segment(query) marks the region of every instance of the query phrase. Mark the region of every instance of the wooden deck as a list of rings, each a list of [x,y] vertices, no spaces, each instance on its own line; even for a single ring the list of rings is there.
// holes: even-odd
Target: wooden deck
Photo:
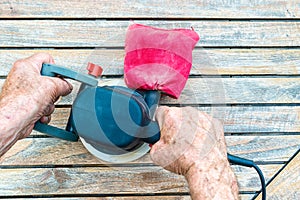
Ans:
[[[179,101],[163,97],[161,104],[173,106],[191,105],[208,112],[224,121],[228,151],[233,154],[255,160],[262,170],[268,183],[267,199],[300,199],[300,162],[298,153],[300,146],[300,0],[255,0],[251,1],[241,0],[232,0],[198,1],[194,0],[118,1],[113,0],[91,1],[86,0],[64,1],[43,0],[38,2],[33,0],[21,1],[0,1],[0,86],[2,85],[13,62],[17,59],[26,57],[36,52],[48,52],[52,54],[57,64],[70,67],[83,72],[88,61],[102,65],[104,69],[104,81],[117,79],[122,81],[124,52],[124,40],[126,29],[132,19],[136,22],[166,28],[189,27],[193,26],[201,38],[193,54],[193,68],[187,85]],[[132,163],[107,165],[89,154],[79,141],[74,143],[49,137],[34,131],[29,137],[20,141],[6,154],[0,160],[0,198],[48,198],[83,199],[88,198],[119,199],[190,199],[187,184],[183,177],[172,174],[153,164],[148,155]],[[245,200],[252,199],[260,189],[260,182],[255,170],[238,166],[233,166],[240,188],[240,199]],[[70,106],[76,94],[75,92],[59,103],[53,116],[52,124],[64,128],[70,111]]]

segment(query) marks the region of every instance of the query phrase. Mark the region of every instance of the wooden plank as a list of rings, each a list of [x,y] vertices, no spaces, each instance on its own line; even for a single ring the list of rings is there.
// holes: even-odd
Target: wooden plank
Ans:
[[[5,155],[0,158],[0,166],[25,166],[54,165],[106,165],[107,163],[103,162],[90,154],[85,148],[80,141],[78,142],[70,142],[55,138],[27,138],[17,142]],[[264,136],[228,136],[227,134],[226,139],[228,151],[232,154],[245,158],[260,162],[262,161],[267,162],[287,162],[289,159],[300,146],[300,135],[282,135],[276,136],[272,135]],[[140,159],[131,162],[131,164],[151,164],[152,162],[148,153]]]
[[[299,75],[300,69],[300,61],[299,59],[300,49],[264,49],[260,48],[256,49],[221,49],[199,48],[193,51],[193,66],[191,70],[191,75],[199,75],[203,74],[208,75],[286,75]],[[42,50],[0,50],[0,62],[2,66],[0,70],[0,76],[6,76],[14,62],[19,59],[28,57],[37,52],[46,52],[51,54],[54,58],[57,64],[72,68],[74,70],[85,73],[85,69],[87,62],[92,62],[101,65],[104,69],[103,75],[123,75],[123,66],[125,53],[123,49],[96,49],[89,49],[67,50],[69,49],[55,50],[48,49]]]
[[[166,196],[157,194],[153,196],[154,195],[149,195],[145,194],[145,196],[141,195],[135,196],[125,195],[127,196],[122,196],[108,195],[101,196],[101,197],[96,194],[92,196],[98,196],[96,197],[90,197],[93,195],[88,195],[88,197],[78,196],[77,198],[76,195],[72,195],[72,197],[62,197],[52,198],[54,197],[47,197],[47,199],[56,200],[78,200],[80,199],[85,200],[83,199],[90,200],[135,200],[155,200],[159,199],[164,200],[191,200],[191,198],[189,195],[185,195],[177,194],[179,195],[174,194]],[[246,200],[248,196],[242,195],[241,197],[242,199],[240,200]],[[43,200],[46,198],[33,198],[36,200]]]
[[[208,18],[264,18],[299,18],[300,14],[299,0],[290,1],[286,0],[262,1],[263,0],[250,1],[227,1],[223,0],[207,1],[198,1],[178,0],[174,1],[170,0],[158,1],[142,1],[134,0],[129,2],[125,1],[119,1],[115,0],[111,1],[107,0],[98,1],[78,0],[70,2],[66,1],[59,2],[48,0],[39,1],[39,4],[32,0],[28,0],[26,1],[5,1],[0,3],[0,17],[3,18],[84,18],[164,18],[185,18],[189,19]]]
[[[271,182],[267,187],[267,195],[268,199],[299,199],[300,197],[300,153],[298,153],[278,175]],[[257,200],[262,198],[261,194],[256,198],[255,199]]]
[[[257,104],[255,103],[277,104],[300,103],[300,96],[298,89],[300,86],[300,78],[221,78],[223,77],[215,78],[198,77],[200,78],[190,78],[187,83],[179,99],[173,99],[167,96],[162,96],[160,103],[162,104],[179,105],[194,104],[199,105],[240,104]],[[79,82],[71,81],[74,88],[72,93],[60,101],[59,104],[64,105],[70,105],[75,100],[80,84]],[[125,85],[123,79],[101,79],[99,82],[100,85]],[[0,82],[0,87],[2,87],[4,81],[3,78]]]
[[[244,158],[252,160],[256,162],[286,162],[294,153],[296,151],[300,148],[300,143],[296,140],[300,139],[300,135],[276,135],[270,134],[266,136],[246,136],[242,135],[236,136],[226,136],[226,141],[228,152],[234,155]]]
[[[287,132],[300,132],[300,125],[299,118],[300,106],[245,106],[221,107],[216,107],[197,107],[202,111],[206,112],[219,119],[223,121],[225,130],[228,133],[262,133]],[[55,126],[61,127],[65,127],[66,123],[69,116],[70,109],[66,108],[57,108],[53,114],[51,123]]]
[[[202,110],[223,121],[225,131],[229,133],[258,133],[291,132],[299,132],[300,128],[299,115],[300,108],[297,106],[278,106],[280,107],[272,106],[234,106],[232,107],[223,107],[199,108]]]
[[[36,53],[42,52],[46,52],[51,54],[55,60],[56,64],[63,66],[68,67],[79,72],[86,73],[86,66],[88,62],[90,62],[101,65],[104,69],[103,74],[106,75],[122,75],[123,73],[124,54],[124,50],[106,49],[100,49],[97,48],[93,49],[88,49],[70,50],[66,49],[62,50],[53,50],[49,49],[43,50],[36,50],[32,49],[28,50],[0,50],[0,61],[3,66],[0,70],[0,75],[5,76],[7,75],[12,65],[16,60],[28,57]]]
[[[166,200],[189,200],[191,199],[189,195],[175,195],[161,196],[157,194],[154,196],[125,196],[121,197],[115,196],[109,196],[101,197],[101,200],[112,200],[110,199],[119,200],[141,200],[139,199],[146,200],[155,200],[159,199]],[[46,199],[57,200],[76,200],[80,199],[95,200],[99,200],[100,197],[85,197],[79,196],[81,197],[57,197],[59,198],[51,197],[53,198],[49,197]],[[252,199],[250,198],[254,196],[253,194],[239,194],[240,200],[247,200]],[[35,198],[35,200],[43,200],[46,198]]]
[[[182,93],[178,99],[174,99],[167,96],[163,95],[160,102],[161,104],[178,105],[189,105],[193,104],[198,105],[241,104],[283,104],[300,103],[300,95],[297,91],[300,86],[300,78],[295,78],[291,77],[285,78],[251,78],[246,77],[230,78],[223,78],[221,77],[214,78],[200,77],[194,78],[189,78]],[[80,84],[77,82],[72,81],[74,88],[73,92],[62,100],[59,104],[70,104],[75,100]],[[126,86],[123,79],[104,79],[99,80],[99,85],[121,85]],[[1,87],[1,80],[0,85]]]
[[[185,180],[182,176],[176,175],[165,170],[157,166],[145,167],[138,167],[131,166],[127,167],[103,167],[55,168],[27,168],[5,169],[0,169],[0,193],[2,197],[14,195],[34,195],[45,194],[50,195],[61,194],[71,194],[75,196],[77,194],[116,194],[120,195],[125,194],[148,194],[181,193],[188,192],[187,184]],[[236,174],[240,190],[243,191],[257,191],[260,187],[260,182],[255,170],[237,166],[233,166],[233,169]],[[271,178],[281,165],[262,165],[261,167],[267,180]]]
[[[266,103],[299,103],[300,97],[297,91],[299,87],[300,78],[236,78],[222,78],[221,76],[218,78],[207,78],[203,77],[197,78],[189,78],[179,99],[176,100],[168,97],[162,97],[162,103],[176,104],[243,104]]]
[[[161,196],[157,194],[154,196],[130,196],[119,197],[117,196],[111,196],[107,195],[104,197],[101,196],[101,200],[112,200],[110,199],[119,200],[141,200],[139,199],[148,200],[154,200],[158,199],[167,200],[189,200],[192,198],[188,195],[175,195]],[[56,197],[58,198],[52,197],[47,197],[47,199],[56,200],[76,200],[80,199],[95,200],[99,200],[100,197],[86,197],[78,196],[77,198],[75,194],[75,197]],[[240,194],[239,197],[240,200],[247,200],[251,199],[254,195],[252,194]],[[46,198],[44,198],[33,198],[36,200],[42,200]]]
[[[0,184],[0,194],[5,195],[16,195],[20,194],[24,195],[35,194],[115,194],[132,194],[178,192],[187,192],[187,184],[182,176],[178,176],[165,171],[159,167],[123,167],[119,168],[109,167],[91,167],[87,168],[47,168],[11,169],[1,169]],[[23,173],[22,177],[20,177],[20,173]],[[37,183],[40,187],[35,187]]]
[[[0,26],[0,47],[88,47],[124,47],[124,42],[126,30],[130,22],[126,21],[87,20],[20,20],[2,20]],[[197,45],[199,47],[241,47],[269,47],[280,46],[287,47],[300,45],[300,22],[296,21],[210,21],[142,21],[135,22],[163,28],[177,28],[182,27],[187,28],[194,27],[195,31],[198,32],[201,38]]]

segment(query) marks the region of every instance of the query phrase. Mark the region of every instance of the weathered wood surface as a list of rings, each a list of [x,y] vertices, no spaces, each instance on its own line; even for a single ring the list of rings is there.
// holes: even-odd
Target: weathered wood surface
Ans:
[[[218,0],[213,1],[205,0],[200,1],[194,0],[184,0],[146,1],[133,0],[129,1],[105,0],[90,1],[86,0],[66,1],[59,1],[44,0],[37,2],[33,0],[21,1],[11,0],[13,1],[4,1],[0,2],[0,18],[70,18],[74,19],[79,18],[154,18],[179,18],[183,19],[214,18],[218,19],[221,18],[261,18],[265,19],[270,18],[280,19],[291,18],[296,19],[300,17],[300,11],[299,0],[279,0],[269,1],[257,0],[253,1],[239,0],[240,1]]]
[[[268,49],[264,48],[240,49],[218,48],[214,49],[208,48],[198,48],[193,51],[193,66],[191,70],[191,75],[294,75],[299,75],[300,71],[300,58],[299,60],[300,49],[292,49],[276,48]],[[28,57],[35,53],[42,52],[50,53],[54,58],[57,64],[72,68],[73,70],[84,72],[87,62],[92,62],[101,65],[104,69],[103,75],[123,75],[123,66],[125,53],[123,49],[102,49],[96,48],[94,49],[79,49],[75,50],[69,49],[53,50],[49,49],[35,50],[16,50],[12,49],[0,50],[0,61],[1,65],[0,72],[0,76],[6,76],[8,73],[12,65],[16,60]]]
[[[220,104],[255,104],[259,103],[264,104],[287,104],[300,103],[300,93],[297,92],[300,86],[300,78],[220,78],[209,78],[201,77],[199,78],[190,78],[187,83],[179,99],[173,99],[166,96],[162,97],[160,103],[173,105],[176,104],[184,105],[191,104],[211,105]],[[80,83],[73,81],[74,91],[60,102],[58,103],[64,105],[70,104],[75,100]],[[123,79],[101,79],[98,84],[107,85],[124,85]],[[1,88],[4,81],[0,79]]]
[[[70,142],[54,138],[28,138],[19,141],[15,146],[2,157],[0,159],[0,168],[6,166],[38,166],[47,165],[45,166],[64,165],[68,166],[75,165],[94,165],[105,166],[109,164],[102,161],[91,155],[84,147],[81,142]],[[232,154],[259,162],[264,162],[268,163],[277,162],[287,162],[292,155],[299,149],[300,139],[300,135],[280,135],[276,136],[272,135],[262,136],[227,136],[225,137],[228,148],[228,152]],[[150,157],[147,153],[143,158],[131,162],[130,164],[137,164],[141,167],[141,164],[152,164]]]
[[[201,39],[193,53],[193,61],[192,76],[180,99],[176,101],[164,97],[161,102],[163,105],[180,106],[191,105],[209,113],[220,119],[224,122],[228,152],[259,162],[267,180],[271,179],[300,147],[299,99],[300,33],[300,0],[248,1],[241,0],[191,1],[111,1],[89,0],[59,1],[44,0],[37,2],[32,0],[22,1],[0,1],[0,86],[1,86],[13,62],[18,59],[26,57],[35,52],[45,51],[51,53],[58,64],[70,67],[75,70],[85,72],[85,66],[88,61],[104,66],[104,75],[112,75],[110,79],[101,80],[101,82],[113,80],[117,83],[123,73],[124,47],[124,37],[131,18],[137,22],[164,28],[193,27],[199,34]],[[0,197],[8,197],[84,199],[100,198],[111,199],[189,199],[187,185],[183,178],[168,172],[153,164],[148,154],[141,159],[124,165],[108,165],[90,155],[80,142],[71,143],[50,137],[34,131],[30,137],[20,141],[0,160]],[[274,179],[272,198],[283,199],[284,192],[288,192],[294,198],[297,193],[299,182],[296,176],[300,165],[298,160],[287,170],[283,171],[279,179]],[[251,199],[261,187],[255,170],[237,166],[232,166],[239,180],[241,200]],[[70,112],[70,106],[75,97],[77,83],[73,82],[75,86],[74,93],[61,101],[53,116],[52,124],[59,127],[64,127]],[[293,178],[296,186],[288,187],[289,177]],[[213,75],[208,78],[200,75]]]
[[[71,196],[63,198],[64,197],[55,197],[51,196],[51,199],[55,200],[77,200],[81,199],[90,200],[100,200],[98,199],[105,200],[113,200],[111,199],[118,200],[151,200],[155,199],[170,200],[191,200],[191,199],[189,195],[171,195],[165,196],[167,195],[162,195],[156,194],[155,196],[151,195],[151,194],[147,196],[139,195],[132,195],[134,196],[128,195],[124,196],[123,194],[120,198],[120,196],[112,195],[102,195],[104,196],[99,195],[95,194],[97,195],[83,195],[80,197],[71,197]],[[254,195],[255,194],[239,194],[240,200],[247,200],[251,199]],[[41,197],[36,197],[35,200],[41,200],[46,199]]]
[[[100,47],[124,47],[124,41],[127,28],[130,23],[129,21],[85,20],[5,20],[0,22],[0,47],[77,47],[89,48]],[[164,28],[188,28],[192,26],[200,36],[200,42],[198,42],[197,47],[273,47],[281,47],[300,46],[300,22],[296,21],[210,21],[142,21],[136,20],[137,23],[142,23],[148,25]]]
[[[183,176],[180,176],[167,171],[160,167],[156,166],[137,166],[133,165],[128,167],[119,166],[97,167],[63,167],[49,168],[45,167],[39,168],[27,168],[1,169],[0,182],[1,180],[0,191],[0,195],[27,195],[46,194],[50,195],[57,194],[86,194],[140,194],[145,193],[149,194],[154,193],[179,193],[188,192],[187,184]],[[239,185],[241,191],[256,191],[260,189],[260,182],[255,170],[238,166],[232,166],[238,179]],[[273,176],[281,166],[279,165],[260,165],[268,181]]]
[[[300,179],[300,151],[298,151],[298,153],[284,168],[271,182],[267,187],[268,200],[269,199],[300,199],[300,183],[299,185]],[[260,195],[255,199],[257,200],[262,198],[260,193]],[[295,192],[290,192],[291,190]]]
[[[209,78],[202,77],[198,78],[190,78],[188,81],[182,94],[178,100],[172,99],[167,97],[162,99],[162,103],[166,103],[173,104],[177,103],[184,104],[241,104],[266,103],[299,103],[300,97],[296,92],[299,88],[300,78],[220,78]]]
[[[99,196],[95,195],[97,197],[92,197],[92,195],[86,195],[89,197],[75,197],[61,198],[63,197],[52,198],[50,199],[65,200],[77,200],[81,199],[92,200],[100,200],[98,199],[105,200],[113,200],[111,199],[118,200],[131,200],[135,199],[140,200],[151,200],[155,199],[170,200],[189,200],[191,199],[189,195],[168,195],[168,196],[156,194],[155,196],[151,195],[145,196],[141,195],[135,196],[131,196],[131,195],[120,197],[113,195],[111,196],[107,195],[103,196]],[[252,196],[253,198],[253,194],[239,194],[240,200],[247,200],[251,199]],[[43,198],[35,198],[35,200],[41,200],[45,198]]]

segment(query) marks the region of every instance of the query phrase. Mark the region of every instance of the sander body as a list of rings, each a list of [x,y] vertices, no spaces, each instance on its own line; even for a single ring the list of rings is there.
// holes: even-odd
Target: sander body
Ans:
[[[160,98],[160,93],[157,91],[144,91],[134,90],[121,86],[98,86],[98,80],[91,76],[74,72],[73,70],[51,64],[44,64],[41,73],[42,75],[53,76],[60,76],[73,79],[81,82],[81,86],[73,103],[70,115],[65,129],[60,128],[38,122],[35,125],[34,129],[43,133],[66,140],[72,141],[76,141],[80,138],[83,144],[90,153],[102,160],[114,163],[121,163],[128,162],[140,158],[150,150],[149,144],[153,144],[160,139],[160,132],[158,123],[154,121],[153,117]]]

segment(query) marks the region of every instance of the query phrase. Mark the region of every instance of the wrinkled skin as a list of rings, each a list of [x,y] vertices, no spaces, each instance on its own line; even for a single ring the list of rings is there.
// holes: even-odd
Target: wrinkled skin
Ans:
[[[180,108],[161,106],[156,113],[156,120],[158,121],[161,131],[161,137],[159,141],[153,145],[150,154],[153,161],[157,164],[162,166],[166,169],[177,174],[184,175],[188,182],[192,198],[195,199],[238,199],[238,189],[237,182],[227,159],[227,154],[222,123],[205,113],[201,112],[194,108],[188,107]]]
[[[0,99],[0,151],[0,156],[6,152],[16,141],[29,135],[32,131],[35,122],[40,119],[41,123],[48,123],[51,119],[50,115],[54,112],[54,103],[60,96],[64,96],[68,94],[72,91],[72,87],[69,83],[62,79],[57,77],[48,77],[39,75],[43,63],[54,63],[53,59],[49,54],[43,53],[38,53],[28,58],[16,61],[8,75],[1,92]]]

